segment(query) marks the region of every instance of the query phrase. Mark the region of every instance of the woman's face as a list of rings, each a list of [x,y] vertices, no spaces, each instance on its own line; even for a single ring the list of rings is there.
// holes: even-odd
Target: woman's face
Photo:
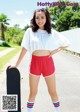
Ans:
[[[36,24],[39,26],[39,29],[44,29],[44,26],[46,22],[46,17],[44,12],[40,11],[41,12],[36,12],[35,17]]]

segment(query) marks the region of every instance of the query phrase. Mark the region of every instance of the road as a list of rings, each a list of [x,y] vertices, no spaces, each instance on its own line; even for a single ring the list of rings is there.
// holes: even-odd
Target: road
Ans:
[[[80,112],[80,86],[79,88],[80,82],[80,57],[72,55],[67,53],[61,52],[56,54],[53,57],[55,63],[56,71],[56,80],[57,90],[59,97],[59,98],[61,102],[61,112]],[[36,97],[35,105],[34,108],[34,112],[54,112],[52,102],[47,90],[46,84],[44,78],[41,76],[39,84],[38,93]],[[19,69],[21,73],[21,78],[23,77],[23,79],[21,79],[21,92],[22,101],[21,101],[23,109],[22,108],[22,112],[27,112],[26,108],[26,104],[29,92],[29,84],[28,79],[29,69],[29,65],[30,57],[28,53],[27,54],[22,61],[18,68],[20,68]],[[3,75],[3,81],[1,82],[0,80],[0,84],[1,83],[3,83],[5,87],[4,88],[6,87],[5,72],[1,73],[5,75]],[[16,62],[17,58],[15,57],[14,59],[9,62],[9,64],[14,64]],[[5,93],[6,88],[0,93]],[[0,78],[2,76],[1,74]]]
[[[66,54],[62,52],[55,54],[53,57],[55,63],[56,71],[56,78],[57,90],[61,103],[61,109],[62,111],[60,112],[79,112],[80,110],[80,105],[79,107],[80,101],[80,86],[79,88],[80,82],[80,57],[75,56],[71,54]],[[43,77],[41,75],[41,79],[40,79],[38,92],[35,103],[34,112],[40,112],[38,111],[47,112],[53,112],[53,109],[51,100],[49,94],[48,94],[46,85]],[[27,87],[29,86],[28,83],[28,74],[27,67],[30,65],[26,66],[27,63],[28,65],[28,59],[26,56],[26,59],[24,59],[20,66],[21,71],[24,78],[22,81],[22,95],[24,100],[22,102],[24,108],[25,106],[25,104],[27,100],[29,88]],[[22,66],[23,65],[26,67],[22,68]],[[24,110],[27,108],[23,109],[23,111],[24,112]],[[26,96],[24,95],[26,92]]]
[[[15,49],[16,48],[8,48],[8,49],[1,51],[0,52],[0,57],[4,56],[5,55],[11,51]]]

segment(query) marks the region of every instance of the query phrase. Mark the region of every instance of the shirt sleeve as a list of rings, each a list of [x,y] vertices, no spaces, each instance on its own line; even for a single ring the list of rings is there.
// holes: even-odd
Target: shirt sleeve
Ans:
[[[70,46],[71,43],[70,42],[66,37],[59,32],[58,31],[54,31],[54,35],[56,38],[58,42],[60,48],[61,47]]]
[[[29,28],[28,28],[24,34],[22,41],[21,46],[27,49],[28,50],[30,50],[30,39]]]

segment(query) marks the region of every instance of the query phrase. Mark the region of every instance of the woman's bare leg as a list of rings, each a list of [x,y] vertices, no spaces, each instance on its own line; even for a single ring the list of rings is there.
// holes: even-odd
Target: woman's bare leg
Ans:
[[[48,89],[48,91],[51,97],[52,101],[57,101],[58,100],[58,96],[56,91],[56,87],[55,74],[53,74],[47,77],[45,77],[45,79]]]
[[[30,91],[28,101],[33,102],[34,102],[37,92],[38,88],[38,84],[39,82],[40,76],[36,76],[36,75],[31,74],[29,75],[29,79]]]
[[[51,97],[53,103],[53,107],[55,110],[55,112],[60,112],[60,103],[58,99],[58,96],[56,91],[56,87],[55,74],[53,74],[47,77],[45,77],[45,79],[48,89],[48,91]]]
[[[33,112],[34,103],[37,92],[38,88],[38,84],[39,82],[40,76],[36,76],[36,75],[31,74],[29,75],[29,79],[30,91],[29,96],[27,104],[27,112]]]

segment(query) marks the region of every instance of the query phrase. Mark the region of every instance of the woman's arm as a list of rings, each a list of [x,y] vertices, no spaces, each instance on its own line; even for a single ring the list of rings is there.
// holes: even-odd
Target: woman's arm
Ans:
[[[10,64],[9,68],[19,67],[18,66],[23,58],[27,51],[27,50],[23,47],[21,51],[18,59],[15,65],[16,66],[11,66]]]
[[[23,58],[27,51],[24,47],[23,47],[20,54],[18,59],[15,65],[15,67],[19,67],[18,66]]]
[[[65,47],[59,47],[59,48],[52,51],[51,51],[50,55],[52,55],[64,49],[65,48],[69,47],[67,46],[63,46]]]

